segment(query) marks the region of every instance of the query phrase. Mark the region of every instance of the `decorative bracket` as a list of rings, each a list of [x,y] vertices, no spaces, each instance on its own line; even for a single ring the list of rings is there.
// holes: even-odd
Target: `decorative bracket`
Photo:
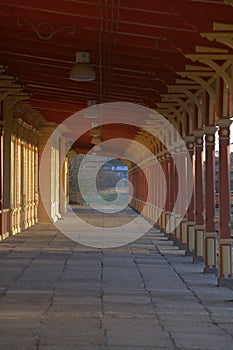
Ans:
[[[224,0],[224,2],[225,4],[233,6],[233,0]]]
[[[211,71],[212,72],[206,71],[184,71],[182,72],[176,72],[183,77],[186,77],[190,79],[191,79],[197,83],[202,87],[204,91],[207,91],[212,100],[213,104],[215,104],[217,110],[218,106],[217,91],[218,86],[217,81],[218,80],[215,73]]]
[[[0,74],[4,72],[5,72],[6,68],[4,65],[0,65]]]
[[[233,32],[222,32],[224,33],[218,32],[212,32],[208,33],[201,33],[201,36],[208,39],[208,40],[212,41],[216,40],[215,41],[223,44],[233,49]]]
[[[223,79],[225,83],[228,87],[230,91],[231,95],[233,95],[233,80],[231,74],[228,73],[232,71],[233,61],[233,55],[221,54],[189,54],[185,55],[185,57],[194,61],[198,61],[212,68],[214,72],[216,72],[217,75]]]
[[[202,124],[201,123],[201,118],[203,114],[203,110],[204,106],[202,99],[202,92],[200,85],[191,85],[187,84],[189,85],[168,85],[168,92],[173,93],[178,93],[176,92],[183,93],[187,98],[187,100],[182,102],[186,105],[185,109],[190,115],[190,111],[192,113],[188,105],[191,102],[195,105],[197,106],[199,112],[198,115],[198,125]],[[197,90],[194,93],[193,90]],[[193,114],[191,118],[192,121]]]
[[[16,94],[22,91],[22,86],[19,84],[15,83],[15,81],[13,77],[9,76],[0,75],[0,101],[2,101],[8,96],[14,94]]]
[[[12,114],[13,112],[16,104],[22,101],[28,100],[29,99],[29,95],[27,93],[23,93],[17,92],[16,94],[12,94],[7,97],[5,106],[6,106],[4,110],[4,115],[7,116],[8,116],[10,113],[12,117]]]
[[[179,118],[183,124],[185,129],[186,129],[187,125],[186,119],[186,115],[183,113],[187,113],[189,117],[190,123],[189,127],[190,131],[189,129],[190,133],[193,127],[192,119],[193,117],[193,109],[194,108],[190,107],[190,101],[188,97],[184,94],[174,93],[166,94],[161,94],[162,101],[165,102],[175,102],[179,103],[180,107],[179,112],[180,110],[180,116]]]

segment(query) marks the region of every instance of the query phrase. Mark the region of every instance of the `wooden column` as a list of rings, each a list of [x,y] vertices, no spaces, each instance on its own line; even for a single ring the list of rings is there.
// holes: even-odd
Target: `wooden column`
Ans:
[[[166,186],[167,190],[165,206],[165,226],[164,230],[167,237],[169,235],[168,224],[169,226],[170,214],[170,208],[171,192],[170,194],[171,188],[170,184],[171,180],[171,176],[170,172],[171,168],[171,157],[170,153],[165,153],[166,169]]]
[[[175,178],[174,185],[175,197],[174,201],[176,202],[175,217],[175,222],[174,241],[174,245],[175,245],[179,246],[180,244],[181,226],[180,225],[180,215],[181,197],[181,193],[177,190],[179,190],[178,175],[178,170],[180,173],[181,167],[181,149],[178,147],[175,148],[175,153],[174,157],[175,161],[174,174],[174,180]]]
[[[204,209],[203,196],[203,130],[194,130],[195,142],[195,236],[194,251],[193,262],[204,262],[204,222],[203,213]]]
[[[157,172],[158,176],[157,185],[157,219],[158,217],[157,223],[159,230],[161,227],[161,172],[159,168],[161,168],[161,158],[160,152],[157,157],[158,161]]]
[[[3,125],[0,125],[0,210],[4,209],[3,208],[3,136],[4,132]]]
[[[158,158],[157,156],[157,160],[154,165],[154,176],[155,180],[154,187],[155,185],[154,194],[154,212],[155,210],[154,216],[155,226],[158,227],[159,225],[159,210],[158,212],[159,204],[159,170],[158,172],[159,162]]]
[[[153,180],[152,169],[153,167],[152,162],[149,158],[148,163],[148,181],[150,189],[148,195],[148,217],[151,223],[152,221],[153,223]]]
[[[153,192],[154,190],[153,185],[154,187],[153,178],[153,172],[152,174],[153,168],[153,164],[151,159],[149,159],[148,162],[148,197],[147,201],[148,209],[148,218],[150,222],[154,222],[153,217]]]
[[[165,232],[164,231],[164,206],[165,194],[165,190],[163,181],[162,176],[165,176],[165,160],[164,153],[162,153],[160,157],[160,164],[161,168],[159,184],[160,193],[159,200],[159,207],[160,217],[159,224],[161,231]]]
[[[139,211],[138,206],[138,168],[139,167],[135,166],[133,175],[134,183],[134,194],[135,210],[138,212]]]
[[[0,240],[3,239],[4,232],[4,228],[3,215],[4,217],[3,210],[3,125],[0,124]]]
[[[223,118],[218,121],[219,131],[219,210],[219,237],[218,247],[219,251],[219,259],[218,263],[219,265],[218,284],[221,285],[233,286],[232,275],[232,241],[231,237],[230,216],[230,157],[229,134],[230,133],[229,129],[231,122],[228,118]]]
[[[168,158],[169,156],[167,152],[165,150],[164,155],[164,171],[166,190],[165,188],[166,193],[165,204],[164,202],[163,219],[163,231],[166,235],[166,228],[168,220],[168,216],[169,212],[168,213],[169,203],[169,158]]]
[[[143,195],[144,209],[144,216],[145,216],[147,220],[149,216],[149,212],[148,207],[149,209],[148,202],[148,195],[147,191],[148,185],[148,174],[149,172],[148,161],[146,161],[143,171],[144,175],[144,191]]]
[[[60,199],[59,206],[59,211],[61,214],[66,212],[67,198],[67,164],[66,151],[66,147],[65,138],[63,137],[61,137],[60,142],[60,154],[59,165],[60,171],[59,182],[60,180],[59,189],[59,195]]]
[[[58,179],[59,173],[59,168],[57,165],[59,161],[58,156],[57,150],[59,149],[59,143],[54,144],[54,140],[50,142],[48,150],[46,154],[46,158],[44,158],[43,152],[46,145],[50,137],[56,126],[50,124],[40,128],[40,134],[41,132],[39,147],[39,152],[40,170],[39,174],[40,180],[40,189],[39,187],[40,197],[38,210],[39,222],[56,222],[59,217],[58,209],[59,205],[59,183]],[[43,156],[43,165],[42,162],[42,154]]]
[[[187,248],[187,223],[186,212],[187,192],[184,190],[181,192],[181,197],[180,208],[181,212],[182,220],[180,224],[180,243],[179,248],[182,249],[186,250]],[[180,163],[180,173],[181,179],[184,184],[184,189],[186,188],[187,188],[188,175],[187,174],[187,155],[186,148],[185,146],[181,146]]]
[[[175,188],[174,190],[175,184],[175,176],[174,178],[175,170],[175,166],[173,156],[173,149],[171,149],[171,155],[169,161],[169,229],[168,239],[173,241],[174,237],[174,229],[175,219],[173,210],[176,196],[175,195]]]
[[[38,146],[37,144],[35,147],[34,157],[35,155],[35,163],[34,161],[35,167],[35,213],[34,220],[36,224],[38,221],[38,214],[39,196],[39,163]]]
[[[151,173],[152,173],[151,178],[153,182],[152,187],[153,191],[152,198],[152,217],[153,223],[155,226],[157,221],[156,212],[156,185],[157,181],[156,166],[156,161],[154,158],[152,162]]]
[[[4,147],[3,158],[3,165],[4,163],[3,172],[3,189],[4,187],[3,196],[3,209],[5,213],[4,217],[6,222],[7,233],[10,234],[12,233],[12,222],[11,199],[12,195],[11,182],[11,176],[12,168],[11,170],[12,158],[11,136],[12,128],[12,108],[11,103],[4,99],[3,104],[4,119],[5,121],[4,128],[3,149]]]
[[[216,126],[207,126],[204,131],[205,131],[205,151],[206,155],[205,170],[205,188],[206,192],[205,199],[205,214],[206,220],[204,236],[204,251],[205,249],[204,258],[204,273],[217,273],[216,260],[216,241],[215,218],[215,136]]]
[[[194,194],[195,188],[194,188],[190,202],[188,208],[186,216],[187,218],[187,248],[185,254],[187,256],[193,256],[194,252],[195,231],[194,230],[195,221],[194,218]],[[187,188],[192,181],[193,183],[194,171],[195,167],[194,160],[194,136],[187,136],[185,140],[186,140],[187,147],[192,166],[192,169],[188,167],[187,170]]]

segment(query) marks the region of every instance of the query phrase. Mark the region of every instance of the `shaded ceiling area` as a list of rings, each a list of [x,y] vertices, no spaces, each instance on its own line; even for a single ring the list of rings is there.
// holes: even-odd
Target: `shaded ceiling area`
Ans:
[[[96,103],[115,102],[119,101],[136,103],[154,109],[161,100],[161,94],[167,93],[167,86],[175,83],[177,76],[176,72],[184,70],[185,66],[191,62],[184,55],[193,54],[197,45],[225,49],[226,47],[216,42],[211,42],[200,35],[204,32],[213,33],[213,22],[232,23],[233,7],[229,5],[232,1],[210,0],[178,0],[156,1],[126,0],[60,0],[56,1],[34,0],[10,0],[0,2],[0,64],[5,66],[5,74],[12,75],[30,97],[30,102],[41,114],[48,121],[60,123],[70,115],[87,107],[87,100],[96,100]],[[76,51],[89,51],[91,62],[96,74],[96,80],[89,82],[78,82],[69,80],[69,73],[75,62]],[[129,127],[123,136],[133,137],[134,129]],[[90,136],[84,135],[80,148],[90,141]],[[104,127],[106,136],[113,133],[113,128]],[[116,127],[114,132],[118,136],[122,129]]]

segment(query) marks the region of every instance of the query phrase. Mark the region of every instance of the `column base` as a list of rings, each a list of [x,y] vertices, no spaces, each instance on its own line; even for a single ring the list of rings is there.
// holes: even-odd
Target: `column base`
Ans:
[[[192,251],[194,250],[188,250],[188,248],[185,252],[185,256],[188,256],[193,257],[194,252]]]
[[[206,274],[212,274],[217,275],[218,273],[218,269],[215,267],[210,268],[212,267],[204,267],[203,273]]]
[[[218,241],[218,254],[219,274],[219,278],[227,279],[231,279],[232,277],[232,239],[230,238],[220,238]]]
[[[58,211],[56,214],[56,215],[58,219],[61,219],[62,216],[61,215]]]
[[[185,250],[187,249],[187,236],[188,238],[187,231],[187,220],[188,219],[184,218],[181,223],[181,225],[180,240],[181,240],[180,249]]]
[[[175,246],[179,247],[180,245],[180,241],[176,239],[174,239],[173,244]]]
[[[5,233],[0,234],[0,241],[1,241],[9,237],[9,232]]]
[[[196,263],[194,264],[199,263],[204,263],[204,257],[202,256],[193,256],[193,263]]]
[[[195,237],[194,228],[195,223],[193,222],[188,222],[187,225],[187,252],[192,252],[190,256],[193,256],[194,247],[195,245],[194,241]]]
[[[221,277],[219,278],[218,279],[218,283],[217,285],[221,287],[226,287],[232,289],[233,289],[233,279],[231,278],[227,278]]]
[[[168,240],[170,241],[174,241],[174,234],[169,233],[168,236]]]

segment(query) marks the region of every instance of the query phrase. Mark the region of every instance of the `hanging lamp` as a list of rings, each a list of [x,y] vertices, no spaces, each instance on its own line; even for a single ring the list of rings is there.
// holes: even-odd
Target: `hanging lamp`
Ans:
[[[96,75],[94,70],[92,66],[90,64],[90,53],[88,52],[76,52],[76,62],[72,69],[71,68],[70,74],[69,76],[71,80],[80,81],[92,81],[96,79]]]

